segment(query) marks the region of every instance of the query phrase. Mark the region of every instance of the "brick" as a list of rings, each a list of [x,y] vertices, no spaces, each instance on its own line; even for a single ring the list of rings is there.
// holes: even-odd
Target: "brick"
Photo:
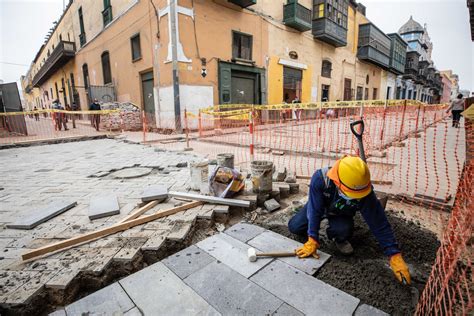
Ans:
[[[267,290],[288,304],[299,310],[305,314],[313,314],[317,311],[317,315],[352,315],[359,304],[360,300],[323,282],[292,267],[281,261],[277,260],[264,267],[249,279]],[[297,296],[294,289],[298,289]]]
[[[296,241],[270,231],[265,231],[254,238],[248,241],[249,245],[263,252],[291,252],[303,245]],[[313,275],[331,256],[319,250],[320,259],[308,258],[301,259],[297,257],[293,257],[277,258],[280,260],[308,274]]]
[[[32,229],[42,223],[47,221],[52,218],[72,208],[77,205],[77,202],[65,201],[56,201],[51,203],[47,206],[39,209],[35,209],[31,211],[23,218],[11,224],[6,224],[7,228],[20,229]]]
[[[118,214],[120,213],[120,209],[117,197],[118,196],[111,194],[105,195],[97,196],[93,197],[90,202],[88,216],[90,220],[98,219],[100,218]]]
[[[66,268],[61,270],[55,275],[45,284],[46,288],[59,289],[64,290],[80,272],[78,269],[70,269]]]
[[[299,184],[297,183],[289,183],[290,189],[290,194],[295,194],[299,192]]]
[[[147,202],[155,200],[163,200],[167,198],[168,196],[168,187],[165,185],[152,185],[145,188],[141,196],[141,200],[144,202]]]
[[[281,207],[279,203],[274,199],[271,199],[264,202],[264,205],[268,212],[273,212],[277,210]]]
[[[207,252],[207,253],[236,271],[245,277],[249,277],[269,263],[272,259],[265,258],[257,260],[256,262],[250,262],[247,253],[249,246],[226,234],[220,233],[206,239],[196,244],[200,248]]]
[[[228,228],[228,229],[224,231],[224,233],[234,238],[243,242],[246,242],[252,239],[258,235],[266,231],[264,228],[258,226],[245,223],[241,222]]]
[[[193,245],[175,254],[168,257],[162,261],[166,266],[178,276],[182,279],[186,278],[186,277],[214,261],[216,260],[201,249]]]
[[[192,226],[192,222],[176,221],[174,226],[171,230],[166,238],[169,240],[174,241],[180,241],[184,240],[190,231],[190,230]]]
[[[283,302],[265,290],[250,281],[246,278],[222,263],[214,262],[192,274],[183,281],[188,285],[215,308],[219,312],[223,315],[270,315],[277,310]]]
[[[121,314],[133,308],[135,305],[128,296],[119,283],[114,283],[79,300],[65,307],[67,315],[103,314],[104,315]]]
[[[137,246],[139,247],[125,247],[118,251],[113,258],[114,261],[126,262],[131,261],[133,260],[140,250],[141,246]]]
[[[146,315],[187,315],[191,313],[198,315],[219,315],[217,311],[198,295],[167,267],[161,261],[127,277],[119,281],[120,284],[139,309]]]

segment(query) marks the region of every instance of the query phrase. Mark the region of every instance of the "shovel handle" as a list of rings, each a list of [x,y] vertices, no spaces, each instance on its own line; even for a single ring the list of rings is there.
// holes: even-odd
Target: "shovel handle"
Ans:
[[[359,120],[350,123],[351,132],[355,135],[356,138],[361,139],[364,132],[365,125],[363,120]],[[359,125],[360,125],[360,133],[357,132],[355,128],[355,127]]]

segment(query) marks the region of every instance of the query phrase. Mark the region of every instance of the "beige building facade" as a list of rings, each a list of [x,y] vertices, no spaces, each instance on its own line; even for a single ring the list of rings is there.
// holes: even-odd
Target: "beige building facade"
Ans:
[[[160,127],[173,128],[177,117],[185,110],[196,113],[201,108],[216,104],[266,104],[386,98],[390,77],[390,39],[364,16],[365,7],[353,1],[337,0],[214,0],[111,0],[97,1],[75,0],[70,2],[48,39],[40,49],[22,83],[27,107],[50,107],[53,100],[58,99],[65,106],[79,105],[85,111],[92,100],[130,102],[144,109],[152,123]],[[175,39],[175,51],[172,44]]]

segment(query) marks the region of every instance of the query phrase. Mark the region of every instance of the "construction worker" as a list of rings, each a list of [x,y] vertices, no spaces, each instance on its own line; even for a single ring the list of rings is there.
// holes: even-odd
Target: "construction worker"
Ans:
[[[319,237],[320,223],[324,218],[328,218],[327,237],[334,241],[337,249],[343,254],[347,255],[352,254],[353,248],[349,241],[353,233],[354,223],[353,216],[359,211],[380,245],[385,255],[389,257],[390,265],[397,279],[401,282],[410,283],[410,275],[408,267],[404,261],[390,225],[384,211],[373,190],[370,179],[370,173],[367,165],[360,157],[346,156],[336,162],[333,167],[320,169],[316,171],[312,177],[309,190],[307,203],[300,211],[291,218],[288,225],[291,233],[307,238],[307,242],[295,252],[301,258],[308,257],[314,254],[320,246]]]

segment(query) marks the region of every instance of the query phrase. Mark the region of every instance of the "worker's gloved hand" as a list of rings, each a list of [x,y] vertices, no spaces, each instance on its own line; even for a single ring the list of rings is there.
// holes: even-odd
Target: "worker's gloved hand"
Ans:
[[[409,285],[411,283],[411,279],[408,267],[403,259],[400,252],[396,254],[391,256],[390,259],[390,266],[399,282],[403,282],[404,278]]]
[[[308,257],[312,255],[316,252],[319,247],[319,243],[314,239],[312,237],[308,237],[308,241],[301,247],[296,250],[296,253],[299,258],[303,258]]]

